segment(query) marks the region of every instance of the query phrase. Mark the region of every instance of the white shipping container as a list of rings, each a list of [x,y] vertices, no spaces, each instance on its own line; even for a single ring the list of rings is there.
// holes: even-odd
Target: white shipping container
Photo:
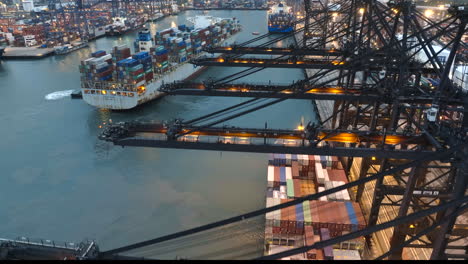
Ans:
[[[275,168],[273,166],[269,165],[268,168],[268,173],[267,177],[268,181],[267,186],[269,187],[273,187],[273,183],[275,180]]]
[[[282,185],[280,185],[280,188],[279,193],[286,194],[286,186]]]
[[[281,220],[281,217],[280,210],[275,210],[277,211],[273,211],[274,215],[274,219],[277,220]],[[279,198],[274,198],[274,206],[277,205],[279,205],[281,203],[281,199]]]
[[[341,197],[343,201],[344,200],[349,201],[350,199],[349,193],[347,189],[344,190],[343,189],[341,195],[343,196]],[[340,186],[345,185],[345,182],[341,181],[336,181],[337,186]]]
[[[274,166],[270,165],[268,167],[268,172],[267,177],[269,184],[270,182],[273,183],[274,181]],[[269,185],[268,187],[270,187]]]
[[[101,57],[101,58],[106,61],[110,59],[112,59],[112,55],[111,54],[107,54]]]
[[[85,60],[84,61],[85,66],[86,65],[90,65],[92,60],[96,59],[94,58],[89,58]]]
[[[329,178],[328,173],[326,169],[323,169],[324,181],[330,181]]]
[[[292,168],[290,167],[285,167],[286,176],[286,180],[288,179],[292,179]]]
[[[319,162],[315,164],[316,175],[318,184],[322,184],[323,185],[325,181],[325,177],[323,171],[322,164]]]
[[[275,205],[274,204],[273,198],[267,197],[266,202],[266,206],[267,208]],[[266,213],[266,219],[274,219],[274,215],[273,212],[268,212],[270,213]]]
[[[336,193],[336,200],[338,201],[342,201],[343,199],[343,190]],[[340,186],[340,183],[336,181],[332,181],[333,187],[337,187]]]
[[[96,69],[101,69],[108,66],[109,64],[106,62],[102,62],[96,65]]]
[[[337,192],[327,195],[327,199],[330,200],[334,201],[337,200],[338,195],[337,197],[338,192]],[[325,181],[325,190],[328,190],[333,188],[334,187],[333,182],[329,181]]]
[[[315,164],[316,163],[320,163],[321,161],[321,160],[319,155],[314,155]]]
[[[349,201],[351,200],[350,197],[348,190],[346,189],[347,190],[343,190],[343,200]]]
[[[361,260],[361,258],[358,250],[347,250],[337,249],[333,249],[333,260]]]
[[[280,196],[280,191],[276,190],[274,190],[273,193],[273,198],[279,198]]]
[[[323,196],[318,199],[321,201],[328,201],[327,197],[325,196]],[[321,186],[318,188],[318,191],[319,193],[325,191],[325,188]]]

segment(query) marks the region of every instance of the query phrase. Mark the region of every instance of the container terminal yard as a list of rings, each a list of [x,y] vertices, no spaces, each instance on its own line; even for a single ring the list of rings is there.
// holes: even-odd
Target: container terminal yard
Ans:
[[[157,112],[141,117],[122,118],[126,113],[119,113],[120,118],[113,120],[100,108],[101,120],[97,134],[100,147],[112,152],[119,146],[119,156],[143,146],[140,158],[150,164],[156,156],[151,151],[173,149],[170,153],[179,163],[172,163],[183,168],[185,158],[210,151],[225,155],[232,152],[268,154],[261,163],[260,184],[254,192],[261,193],[261,207],[239,210],[228,217],[220,217],[171,232],[152,236],[157,230],[140,231],[141,238],[135,237],[112,247],[101,248],[100,243],[91,239],[78,243],[20,237],[16,239],[0,239],[0,259],[246,259],[269,260],[458,260],[468,259],[467,183],[468,179],[468,120],[465,116],[468,105],[468,87],[466,83],[468,3],[462,1],[438,3],[434,5],[406,0],[307,0],[280,2],[291,7],[295,19],[293,32],[274,33],[268,31],[268,17],[261,34],[246,34],[252,30],[239,19],[244,36],[231,45],[203,45],[203,55],[191,57],[189,62],[195,66],[231,70],[227,76],[201,74],[198,78],[177,80],[159,85],[158,91],[165,96],[161,99],[174,103],[192,98],[205,99],[216,106],[211,112],[191,110],[180,116],[180,109],[166,116]],[[164,48],[151,48],[151,53],[135,53],[131,59],[115,58],[124,51],[130,56],[129,48],[114,48],[111,56],[100,50],[92,54],[94,60],[107,56],[107,68],[115,64],[120,72],[124,62],[145,69],[146,60],[156,62],[164,49],[179,51],[181,42],[190,43],[189,30],[186,39],[169,41]],[[230,122],[263,112],[275,119],[301,120],[293,126],[281,128],[262,119],[245,126]],[[220,168],[215,177],[227,184],[217,195],[220,200],[232,188],[238,192],[237,199],[254,200],[252,195],[241,191],[249,185],[233,185],[226,169]],[[299,70],[303,77],[288,83],[280,80],[247,78],[268,71],[291,73]],[[281,116],[272,109],[289,101],[291,114]],[[241,171],[246,164],[230,160],[231,169]],[[312,105],[311,114],[299,112],[303,102]],[[151,220],[164,217],[166,209],[153,214]],[[174,36],[182,38],[184,30],[179,30]],[[239,172],[232,177],[244,177]],[[182,176],[189,179],[190,171]]]

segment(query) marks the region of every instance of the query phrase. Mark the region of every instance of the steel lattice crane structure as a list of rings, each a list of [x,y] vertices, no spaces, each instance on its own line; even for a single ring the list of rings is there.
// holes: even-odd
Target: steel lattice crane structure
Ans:
[[[107,125],[100,138],[116,145],[168,148],[302,154],[339,156],[352,180],[349,184],[272,207],[172,235],[131,245],[101,253],[103,257],[219,226],[269,212],[347,188],[355,189],[354,200],[362,203],[363,193],[370,193],[372,197],[367,209],[368,225],[366,229],[309,246],[283,252],[264,258],[280,258],[349,239],[353,236],[365,235],[370,246],[379,234],[389,234],[389,247],[381,258],[402,259],[404,248],[432,248],[430,259],[467,259],[467,244],[460,246],[455,243],[468,237],[467,223],[462,213],[466,212],[468,169],[468,95],[462,84],[454,82],[452,76],[456,62],[463,58],[457,55],[461,47],[466,48],[461,38],[467,32],[468,8],[463,6],[450,6],[449,16],[440,21],[432,21],[417,10],[410,0],[392,0],[385,4],[376,0],[318,1],[304,0],[306,18],[297,24],[295,34],[299,47],[277,49],[266,46],[248,47],[246,43],[232,47],[209,49],[214,53],[225,53],[216,59],[206,57],[193,60],[193,64],[206,66],[251,67],[234,75],[215,81],[198,83],[182,82],[163,85],[161,90],[169,94],[215,96],[254,97],[247,101],[195,119],[158,123],[129,122]],[[298,129],[282,130],[215,126],[227,121],[288,99],[314,99],[320,109],[332,109],[331,113],[321,112],[320,123],[303,125]],[[308,78],[290,85],[233,84],[233,80],[268,67],[305,69]],[[273,54],[275,58],[242,58],[243,54]],[[380,218],[387,209],[397,214],[388,221]],[[427,83],[428,77],[434,77],[440,81],[434,85]],[[449,53],[445,62],[440,56],[444,50]],[[393,228],[382,233],[388,226]]]

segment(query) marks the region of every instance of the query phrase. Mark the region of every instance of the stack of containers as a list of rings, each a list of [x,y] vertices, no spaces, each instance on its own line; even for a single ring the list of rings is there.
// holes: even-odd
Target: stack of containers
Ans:
[[[168,50],[163,46],[160,45],[150,49],[151,56],[155,71],[159,73],[163,73],[167,71],[169,67]]]
[[[131,58],[125,59],[117,62],[117,70],[115,73],[117,80],[125,84],[129,84],[133,86],[138,87],[145,84],[145,75],[144,71],[143,66],[139,61]]]
[[[324,256],[324,260],[333,260],[333,248],[330,246],[328,246],[323,248]],[[320,230],[321,240],[326,240],[330,239],[329,230],[326,228],[321,228]]]
[[[131,55],[130,48],[129,48],[125,45],[121,45],[114,47],[112,53],[112,57],[114,58],[114,62],[117,62],[130,57]]]
[[[142,66],[143,71],[142,72],[145,82],[150,82],[153,78],[153,72],[152,59],[149,54],[149,52],[144,51],[133,55],[132,58],[138,61]]]
[[[365,220],[360,208],[359,204],[349,201],[349,196],[346,196],[347,192],[336,192],[329,202],[326,196],[321,200],[305,201],[297,205],[281,209],[266,215],[266,243],[270,243],[286,238],[294,241],[294,246],[298,247],[298,242],[310,245],[326,237],[335,237],[347,232],[359,230],[366,227]],[[339,169],[338,159],[318,156],[303,155],[274,154],[269,161],[268,171],[267,207],[290,201],[295,198],[307,195],[315,192],[317,187],[321,191],[342,185],[348,182],[344,171]],[[306,257],[310,259],[333,259],[333,247],[340,248],[344,247],[342,243],[319,250],[307,252]],[[312,167],[315,171],[313,179],[302,179],[298,175],[299,169],[305,166],[307,170]],[[362,248],[362,239],[350,240],[347,245],[354,243],[356,248]],[[340,201],[330,201],[334,199]]]
[[[348,190],[345,189],[331,194],[329,195],[327,195],[327,200],[334,201],[350,201],[350,198]],[[324,189],[327,190],[335,188],[345,184],[345,182],[343,181],[326,181],[324,185]]]
[[[112,58],[110,54],[108,54],[104,51],[99,51],[94,53],[93,52],[93,57],[89,58],[85,60],[81,61],[79,68],[81,75],[81,80],[82,88],[93,88],[89,86],[89,82],[96,82],[111,81],[113,76],[112,74],[114,69],[112,62]]]

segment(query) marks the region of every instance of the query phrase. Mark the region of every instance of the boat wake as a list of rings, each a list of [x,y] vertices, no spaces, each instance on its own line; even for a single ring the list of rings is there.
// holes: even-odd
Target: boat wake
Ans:
[[[45,96],[45,99],[48,100],[56,100],[61,99],[67,97],[69,97],[73,91],[74,90],[65,90],[63,91],[59,91],[51,93]]]

